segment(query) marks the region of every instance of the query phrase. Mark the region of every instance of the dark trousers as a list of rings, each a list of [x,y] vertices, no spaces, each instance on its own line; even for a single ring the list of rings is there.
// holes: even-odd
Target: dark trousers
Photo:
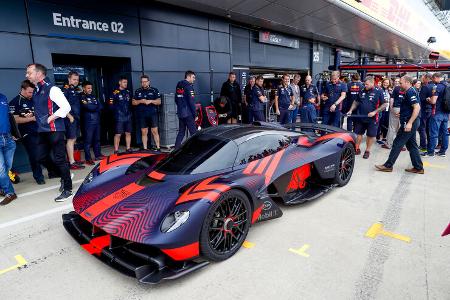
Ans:
[[[178,134],[176,138],[175,147],[176,149],[179,148],[186,134],[186,130],[188,130],[191,136],[195,133],[197,132],[197,130],[194,118],[191,116],[183,118],[179,118],[179,129]]]
[[[249,122],[252,123],[253,121],[257,121],[264,122],[265,120],[264,112],[263,110],[259,111],[255,111],[250,109],[249,112]]]
[[[402,124],[394,140],[389,156],[388,160],[385,162],[384,166],[389,168],[393,167],[400,153],[402,148],[406,145],[406,147],[409,152],[412,164],[414,168],[419,170],[423,169],[423,164],[419,152],[418,146],[416,140],[416,136],[417,130],[420,124],[420,120],[416,119],[414,123],[410,132],[405,132]]]
[[[40,132],[37,150],[37,162],[43,164],[45,163],[49,153],[52,152],[53,154],[53,160],[54,166],[63,181],[64,185],[64,190],[71,191],[72,189],[72,182],[70,174],[69,166],[66,155],[66,150],[65,143],[64,132],[60,131],[54,132]]]
[[[421,122],[418,130],[420,138],[420,148],[425,149],[427,149],[427,146],[430,139],[429,138],[429,121],[431,117],[432,113],[431,111],[427,112],[428,111],[422,111],[421,114]]]
[[[33,177],[36,181],[45,179],[44,178],[41,165],[38,161],[37,153],[36,152],[38,148],[39,142],[39,133],[29,133],[21,140],[24,146],[27,153],[29,162],[33,173]],[[42,165],[46,168],[50,176],[54,176],[58,172],[54,168],[48,152],[46,158],[42,161]]]
[[[323,112],[322,120],[322,124],[338,127],[340,127],[341,119],[341,112],[338,110],[337,109],[333,112],[331,112],[325,108],[325,109]]]
[[[379,125],[377,133],[377,139],[379,140],[381,137],[386,138],[389,127],[389,111],[382,111],[380,120],[379,121]]]
[[[91,160],[91,155],[90,151],[91,145],[93,148],[94,154],[96,158],[101,156],[100,143],[100,123],[85,123],[84,126],[84,132],[83,134],[84,138],[84,142],[85,160]]]
[[[280,124],[285,124],[289,123],[290,115],[291,111],[290,111],[287,109],[280,109],[280,113],[279,120]]]

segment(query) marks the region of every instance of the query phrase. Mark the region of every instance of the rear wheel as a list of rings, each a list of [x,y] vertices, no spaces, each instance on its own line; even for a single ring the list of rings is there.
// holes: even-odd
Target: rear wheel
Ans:
[[[219,199],[214,202],[205,218],[200,236],[200,246],[202,254],[205,258],[214,261],[221,261],[227,259],[233,255],[238,251],[245,239],[249,230],[251,219],[251,206],[248,198],[243,192],[236,190],[230,190],[222,195]]]
[[[348,143],[344,146],[344,147],[341,153],[338,169],[335,176],[335,183],[339,185],[340,186],[345,186],[349,181],[352,175],[354,167],[355,159],[355,150],[352,144]]]

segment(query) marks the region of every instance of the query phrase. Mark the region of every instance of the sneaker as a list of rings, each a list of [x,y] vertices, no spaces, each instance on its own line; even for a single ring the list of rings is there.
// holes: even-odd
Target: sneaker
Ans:
[[[14,200],[17,199],[17,195],[14,193],[10,194],[7,194],[4,198],[0,204],[1,205],[3,206],[8,204]]]
[[[422,156],[427,157],[433,157],[436,155],[433,153],[423,152],[419,154]]]
[[[365,151],[363,157],[363,159],[368,159],[370,155],[370,152],[369,151]]]
[[[391,148],[385,144],[384,143],[381,147],[384,149],[386,149],[390,150]]]
[[[89,165],[95,165],[95,162],[92,160],[86,160],[86,164]]]
[[[446,153],[441,152],[437,152],[436,155],[440,157],[446,157]]]
[[[427,153],[427,148],[420,148],[419,151],[421,153],[425,153],[423,152]]]
[[[37,182],[36,183],[39,185],[44,185],[46,183],[44,179],[39,179],[35,181]]]
[[[382,145],[385,143],[381,140],[377,140],[377,142],[378,144]]]
[[[392,172],[393,170],[393,168],[389,168],[383,165],[375,165],[375,167],[378,171],[385,172]]]
[[[357,150],[356,148],[355,155],[360,155],[361,154],[361,150],[358,148]]]
[[[405,169],[406,172],[417,174],[424,174],[424,169],[420,169],[420,170],[415,168],[411,168],[409,169]]]
[[[83,169],[86,167],[83,165],[79,165],[75,163],[71,164],[70,165],[70,169],[73,170],[78,170]]]
[[[66,198],[70,198],[68,197],[72,196],[72,191],[68,190],[63,190],[61,194],[62,195],[60,195],[54,199],[56,203],[57,202],[64,202]]]

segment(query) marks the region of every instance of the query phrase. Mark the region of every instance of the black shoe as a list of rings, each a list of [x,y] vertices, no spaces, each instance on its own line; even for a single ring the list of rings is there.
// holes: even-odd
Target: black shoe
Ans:
[[[42,185],[46,184],[46,183],[44,179],[37,179],[36,182],[38,185]]]
[[[131,153],[134,151],[130,148],[128,149],[126,149],[126,153]]]
[[[118,154],[119,153],[118,149],[117,151],[114,151],[113,154]]]
[[[61,194],[62,195],[60,195],[54,199],[56,203],[57,202],[64,202],[66,198],[70,198],[68,197],[72,196],[72,191],[68,190],[63,190]]]

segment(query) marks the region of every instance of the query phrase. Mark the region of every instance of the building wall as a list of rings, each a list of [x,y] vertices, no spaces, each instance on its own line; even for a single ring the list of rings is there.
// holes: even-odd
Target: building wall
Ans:
[[[240,66],[257,67],[283,69],[302,70],[310,69],[310,45],[309,41],[300,40],[299,49],[259,43],[258,31],[248,29],[240,27],[232,26],[231,28],[232,50],[232,64],[235,66]]]
[[[191,69],[197,73],[197,80],[195,86],[198,97],[203,104],[209,103],[212,89],[215,97],[219,94],[222,83],[233,66],[257,67],[299,70],[312,70],[314,74],[327,69],[332,62],[333,49],[321,44],[321,61],[317,64],[311,64],[311,42],[300,39],[300,45],[297,49],[259,43],[257,31],[232,25],[225,19],[152,2],[136,4],[102,0],[89,2],[78,0],[68,1],[54,0],[39,1],[35,0],[15,1],[0,0],[0,39],[1,43],[0,68],[0,91],[10,99],[17,95],[20,83],[25,77],[25,65],[34,62],[43,63],[50,71],[53,67],[52,54],[67,54],[130,58],[132,89],[138,88],[140,75],[144,72],[151,76],[153,84],[163,93],[173,93],[177,81],[182,79],[186,70]],[[106,23],[117,22],[123,23],[125,32],[122,34],[66,27],[54,25],[53,13]],[[28,164],[22,149],[18,148],[15,164],[19,169]]]

